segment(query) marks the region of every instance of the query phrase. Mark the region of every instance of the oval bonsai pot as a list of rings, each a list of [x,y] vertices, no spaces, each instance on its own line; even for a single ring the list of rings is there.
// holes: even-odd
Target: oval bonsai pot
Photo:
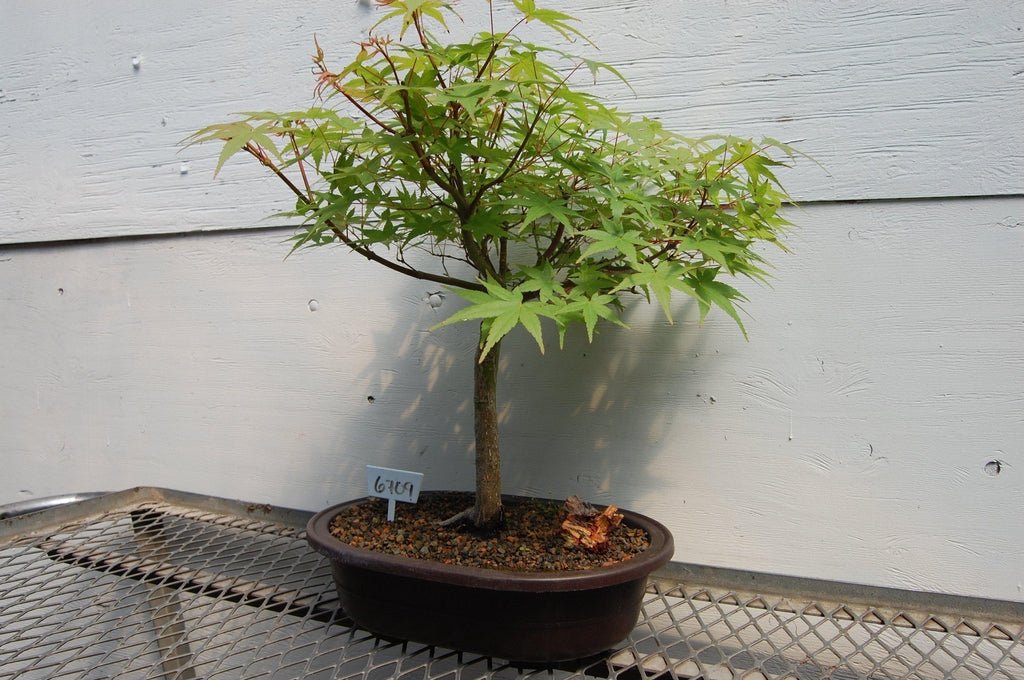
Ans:
[[[555,572],[520,572],[453,565],[375,552],[341,542],[329,533],[330,523],[341,510],[369,499],[359,499],[327,508],[309,519],[306,538],[315,550],[331,559],[340,606],[358,625],[381,636],[409,640],[521,662],[540,663],[571,660],[598,654],[624,640],[637,622],[648,575],[669,561],[673,554],[673,538],[661,523],[639,514],[621,509],[626,524],[645,530],[651,541],[648,549],[631,559],[597,569]]]

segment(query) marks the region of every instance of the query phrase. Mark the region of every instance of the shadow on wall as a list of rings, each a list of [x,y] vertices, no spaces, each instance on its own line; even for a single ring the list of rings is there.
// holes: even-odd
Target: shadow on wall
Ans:
[[[545,326],[546,354],[541,356],[533,340],[518,328],[503,341],[498,392],[504,493],[563,498],[575,493],[590,501],[628,505],[650,492],[656,493],[667,484],[655,457],[667,448],[685,451],[686,443],[666,442],[682,396],[692,396],[696,367],[687,359],[701,352],[704,334],[698,328],[694,306],[681,299],[674,310],[675,325],[666,324],[659,309],[638,298],[628,301],[624,318],[632,329],[600,324],[593,343],[588,343],[583,328],[571,328],[560,350],[554,326]],[[339,431],[330,448],[342,453],[328,478],[317,482],[325,491],[338,480],[360,480],[366,463],[425,472],[424,488],[471,490],[474,486],[473,456],[472,365],[478,326],[473,322],[430,330],[462,304],[456,295],[431,288],[429,284],[410,281],[381,306],[388,311],[370,324],[374,350],[358,380],[366,392],[365,416]],[[351,451],[352,439],[373,442],[373,451]]]

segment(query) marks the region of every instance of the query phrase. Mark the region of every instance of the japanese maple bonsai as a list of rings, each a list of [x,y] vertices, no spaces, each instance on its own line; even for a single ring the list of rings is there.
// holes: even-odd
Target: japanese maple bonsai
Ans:
[[[479,321],[474,378],[476,502],[451,520],[489,528],[502,520],[497,398],[499,349],[504,336],[521,325],[544,352],[546,332],[556,331],[560,344],[569,325],[579,322],[592,340],[600,320],[621,325],[622,298],[630,293],[657,301],[670,321],[673,293],[692,297],[703,317],[715,306],[743,326],[737,305],[744,298],[722,275],[764,278],[759,242],[776,244],[787,223],[778,210],[788,198],[772,170],[792,150],[776,140],[754,141],[727,136],[689,139],[667,130],[655,120],[627,115],[574,86],[579,77],[605,75],[629,87],[613,66],[524,40],[516,30],[532,21],[545,25],[567,41],[586,40],[572,16],[536,6],[534,0],[510,0],[519,15],[514,25],[498,29],[491,6],[489,26],[465,43],[441,40],[455,11],[445,0],[376,0],[386,12],[346,67],[333,70],[318,42],[314,58],[317,105],[301,112],[258,112],[198,131],[192,141],[223,141],[217,171],[236,153],[245,152],[275,175],[296,198],[293,215],[303,220],[292,249],[341,243],[357,254],[403,275],[447,286],[470,303],[442,323]],[[434,269],[422,268],[407,257],[417,251],[433,256]],[[396,35],[388,36],[374,29],[397,19]]]

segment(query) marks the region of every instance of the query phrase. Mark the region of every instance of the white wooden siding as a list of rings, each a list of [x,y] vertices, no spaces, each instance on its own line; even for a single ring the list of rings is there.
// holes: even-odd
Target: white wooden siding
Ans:
[[[728,132],[793,140],[824,167],[803,161],[787,177],[796,199],[815,200],[1022,194],[1024,190],[1024,3],[1018,1],[873,3],[756,0],[695,2],[566,0],[559,8],[577,13],[602,49],[599,56],[621,68],[636,87],[635,99],[613,83],[599,88],[630,110],[656,116],[683,133]],[[67,3],[34,3],[0,0],[0,197],[0,243],[251,227],[288,205],[288,199],[250,164],[233,165],[213,180],[214,147],[181,150],[177,143],[199,127],[254,108],[295,108],[311,103],[310,52],[314,31],[341,63],[375,15],[366,2],[314,0],[298,6],[267,0],[231,0],[215,3],[180,0],[159,4],[113,0]],[[481,26],[482,0],[459,4],[470,25]]]
[[[700,327],[683,302],[672,327],[645,305],[629,311],[634,333],[606,327],[592,346],[577,335],[542,359],[528,338],[515,336],[503,351],[502,408],[506,490],[562,497],[573,493],[642,510],[664,521],[677,535],[677,559],[767,571],[1022,600],[1024,478],[1024,198],[809,206],[790,214],[800,224],[791,255],[779,258],[773,289],[750,287],[749,344],[722,314]],[[152,484],[307,508],[362,494],[361,467],[369,463],[423,470],[428,487],[471,487],[470,386],[471,327],[428,330],[456,305],[450,297],[435,311],[426,297],[436,288],[382,271],[340,251],[318,250],[283,259],[285,232],[253,232],[0,249],[0,318],[3,322],[0,380],[0,500],[70,491]]]

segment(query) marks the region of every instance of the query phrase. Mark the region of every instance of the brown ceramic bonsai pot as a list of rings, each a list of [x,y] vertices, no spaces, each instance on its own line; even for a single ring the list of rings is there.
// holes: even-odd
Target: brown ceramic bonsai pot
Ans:
[[[638,619],[648,575],[669,561],[673,553],[673,537],[663,525],[640,514],[622,510],[626,524],[643,529],[650,538],[650,548],[632,559],[592,570],[555,572],[518,572],[452,565],[375,552],[343,543],[329,534],[330,523],[342,509],[368,500],[362,499],[327,508],[309,520],[306,537],[315,550],[331,559],[340,606],[359,625],[382,636],[410,640],[522,662],[541,663],[578,659],[599,653],[626,639]]]

